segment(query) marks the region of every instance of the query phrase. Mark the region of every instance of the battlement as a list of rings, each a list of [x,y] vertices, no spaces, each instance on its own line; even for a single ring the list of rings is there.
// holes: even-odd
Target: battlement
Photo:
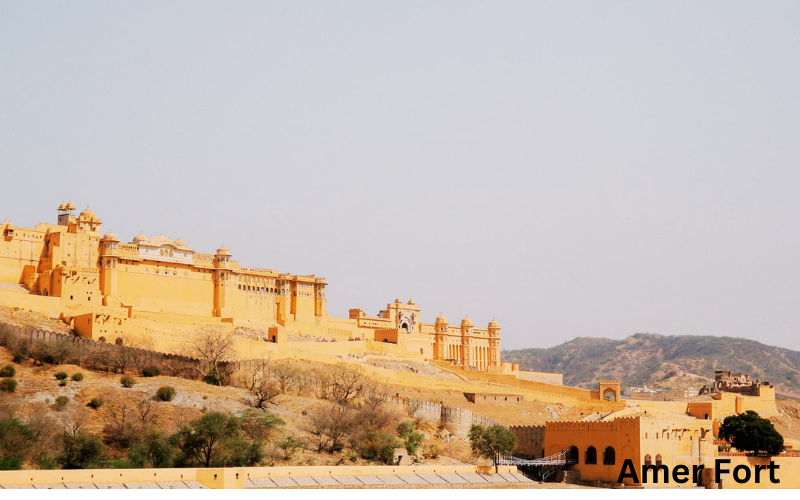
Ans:
[[[622,428],[635,428],[638,424],[640,417],[621,417],[611,420],[589,421],[548,421],[546,424],[546,432],[569,431],[613,431]]]

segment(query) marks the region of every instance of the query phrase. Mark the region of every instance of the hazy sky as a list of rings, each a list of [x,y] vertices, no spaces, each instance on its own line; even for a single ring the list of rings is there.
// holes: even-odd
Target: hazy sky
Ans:
[[[128,242],[138,231],[184,238],[196,251],[212,252],[224,242],[241,264],[327,277],[329,313],[343,317],[352,306],[374,314],[396,297],[415,300],[431,323],[441,310],[456,324],[467,313],[482,327],[495,315],[503,327],[503,348],[548,347],[581,335],[620,338],[637,332],[742,336],[800,350],[800,306],[800,2],[330,2],[191,2],[0,2],[0,217],[25,226],[54,219],[62,199],[95,209],[104,227]]]

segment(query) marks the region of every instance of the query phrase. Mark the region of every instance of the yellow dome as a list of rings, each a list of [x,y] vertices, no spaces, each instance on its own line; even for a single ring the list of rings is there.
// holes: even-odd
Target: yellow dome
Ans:
[[[181,247],[185,247],[188,246],[186,242],[183,239],[179,238],[174,241],[175,246]]]
[[[140,233],[133,238],[133,243],[139,244],[140,243],[147,243],[149,240],[147,236],[144,233]]]
[[[71,202],[68,202],[65,208],[67,209],[65,210],[75,210],[76,208],[74,204],[70,201]]]
[[[223,244],[223,246],[217,249],[217,255],[221,255],[230,256],[231,254],[230,250],[226,247]]]
[[[96,215],[87,205],[87,208],[79,214],[79,217],[85,219],[90,219],[88,220],[96,219]]]
[[[439,313],[441,314],[436,318],[435,323],[443,323],[447,324],[448,322],[448,320],[446,316],[445,317],[443,313]]]
[[[415,305],[415,301],[414,303],[413,299],[409,299],[408,303],[406,304],[411,305]]]
[[[155,235],[149,238],[148,243],[153,246],[163,246],[167,245],[171,246],[175,246],[175,243],[169,238],[165,236],[161,235]]]
[[[500,326],[499,323],[494,318],[489,322],[488,327],[488,328],[492,329],[493,328],[498,328],[499,330]]]
[[[471,319],[467,316],[462,320],[461,325],[463,327],[472,327],[473,325],[473,323]]]
[[[119,241],[119,240],[118,236],[114,233],[112,232],[108,232],[103,238],[104,241]]]
[[[63,201],[59,206],[57,210],[62,211],[63,211],[67,210],[66,205]]]

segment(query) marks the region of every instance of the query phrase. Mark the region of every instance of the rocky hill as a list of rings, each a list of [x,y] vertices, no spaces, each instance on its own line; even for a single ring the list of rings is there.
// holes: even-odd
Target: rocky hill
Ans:
[[[755,378],[772,382],[778,394],[787,397],[800,398],[800,352],[762,344],[758,342],[740,338],[701,336],[665,336],[653,334],[636,334],[623,340],[582,337],[548,349],[527,349],[503,351],[503,361],[518,363],[526,370],[564,373],[564,385],[594,388],[599,379],[621,379],[624,387],[647,385],[659,388],[676,390],[692,386],[699,388],[705,383],[712,380],[715,369],[750,373]]]

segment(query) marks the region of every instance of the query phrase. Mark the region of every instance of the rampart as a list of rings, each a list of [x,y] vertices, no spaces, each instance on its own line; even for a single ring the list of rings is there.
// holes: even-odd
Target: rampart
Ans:
[[[529,459],[538,458],[542,458],[544,455],[546,425],[536,425],[534,426],[512,426],[508,429],[515,435],[517,442],[517,447],[514,455]]]
[[[51,344],[65,344],[72,347],[72,351],[69,355],[69,360],[80,366],[87,366],[94,370],[119,371],[125,373],[140,373],[145,366],[158,366],[165,375],[193,379],[201,378],[208,370],[206,365],[201,360],[185,356],[129,347],[125,347],[84,338],[82,337],[4,323],[0,323],[0,327],[31,343],[39,341]],[[124,355],[115,355],[115,353],[124,353]]]

